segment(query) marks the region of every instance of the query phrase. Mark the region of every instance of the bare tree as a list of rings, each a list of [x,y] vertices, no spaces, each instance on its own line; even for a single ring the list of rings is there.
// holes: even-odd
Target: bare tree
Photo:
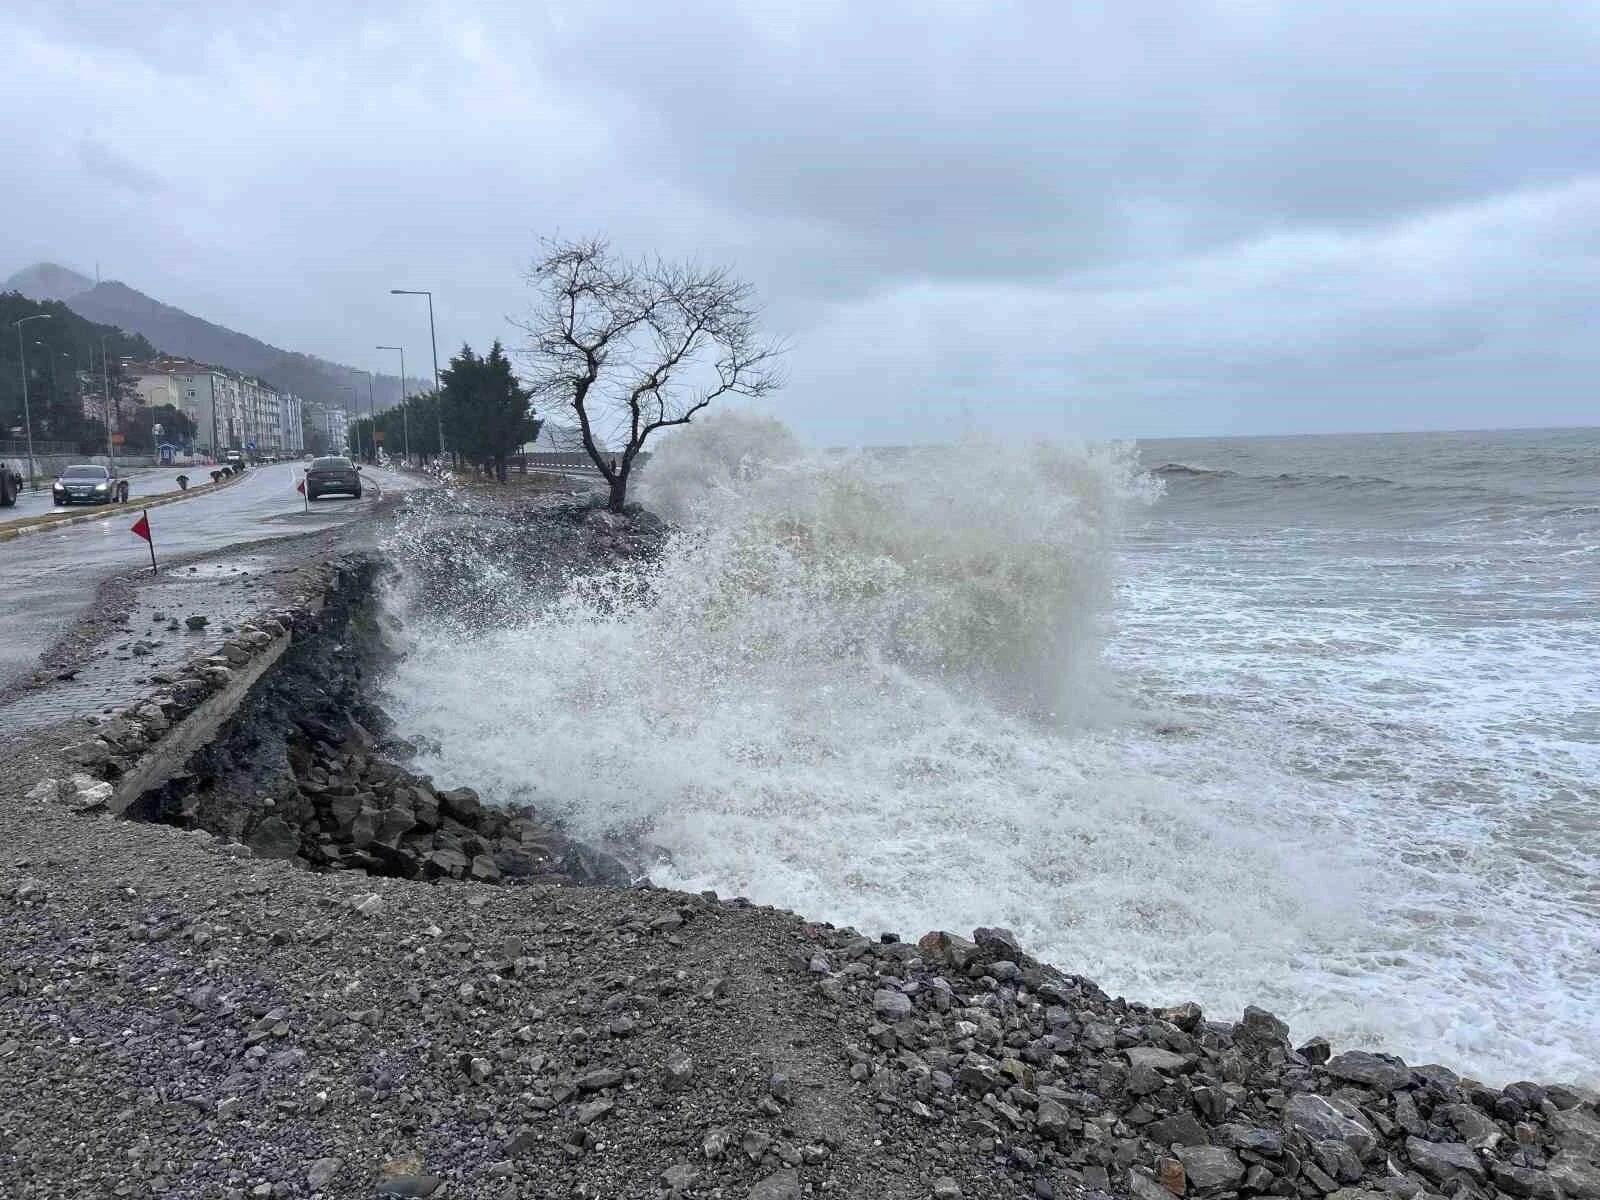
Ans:
[[[544,240],[544,255],[525,276],[535,295],[530,316],[520,325],[530,338],[523,353],[532,390],[551,407],[569,407],[574,411],[584,448],[609,485],[611,511],[624,509],[630,475],[648,438],[659,429],[688,424],[695,415],[722,396],[762,397],[782,386],[784,345],[760,335],[753,289],[725,268],[653,260],[631,261],[614,254],[605,240]]]

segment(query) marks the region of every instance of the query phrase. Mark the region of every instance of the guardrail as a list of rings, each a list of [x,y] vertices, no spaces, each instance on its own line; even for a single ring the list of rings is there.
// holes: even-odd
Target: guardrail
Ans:
[[[521,456],[528,469],[572,471],[570,470],[586,470],[598,473],[598,469],[586,452],[545,452],[525,455]],[[635,467],[643,466],[650,457],[648,451],[636,456]]]

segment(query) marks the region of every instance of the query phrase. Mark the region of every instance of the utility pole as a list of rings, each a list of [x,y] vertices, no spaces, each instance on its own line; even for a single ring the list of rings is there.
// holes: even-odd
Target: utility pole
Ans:
[[[381,345],[374,348],[381,350],[399,351],[400,358],[401,403],[403,427],[403,454],[409,468],[409,450],[408,411],[406,389],[406,372],[404,351],[403,347]]]
[[[37,464],[33,446],[31,416],[28,394],[28,381],[24,346],[23,325],[30,321],[52,318],[50,313],[41,313],[22,318],[14,322],[18,333],[19,361],[21,367],[25,427],[28,452],[28,475],[31,486],[37,491]]]
[[[108,356],[105,341],[116,333],[103,335],[100,341],[102,356],[103,395],[106,420],[108,453],[111,469],[115,471],[115,460],[114,425],[109,387]]]

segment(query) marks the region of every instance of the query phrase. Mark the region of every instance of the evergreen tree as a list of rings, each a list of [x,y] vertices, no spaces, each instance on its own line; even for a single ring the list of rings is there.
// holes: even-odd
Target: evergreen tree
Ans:
[[[506,482],[506,459],[537,435],[538,423],[532,415],[532,393],[520,383],[498,339],[486,356],[479,356],[466,344],[441,374],[444,415],[454,449],[467,461],[493,471],[496,480]]]

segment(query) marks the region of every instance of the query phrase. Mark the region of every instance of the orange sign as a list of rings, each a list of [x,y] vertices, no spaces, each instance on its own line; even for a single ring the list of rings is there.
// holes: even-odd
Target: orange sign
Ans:
[[[374,432],[375,443],[382,444],[384,440],[384,434],[382,430],[378,430]]]
[[[112,435],[112,445],[119,446],[125,444],[125,434],[118,432],[114,432]]]

